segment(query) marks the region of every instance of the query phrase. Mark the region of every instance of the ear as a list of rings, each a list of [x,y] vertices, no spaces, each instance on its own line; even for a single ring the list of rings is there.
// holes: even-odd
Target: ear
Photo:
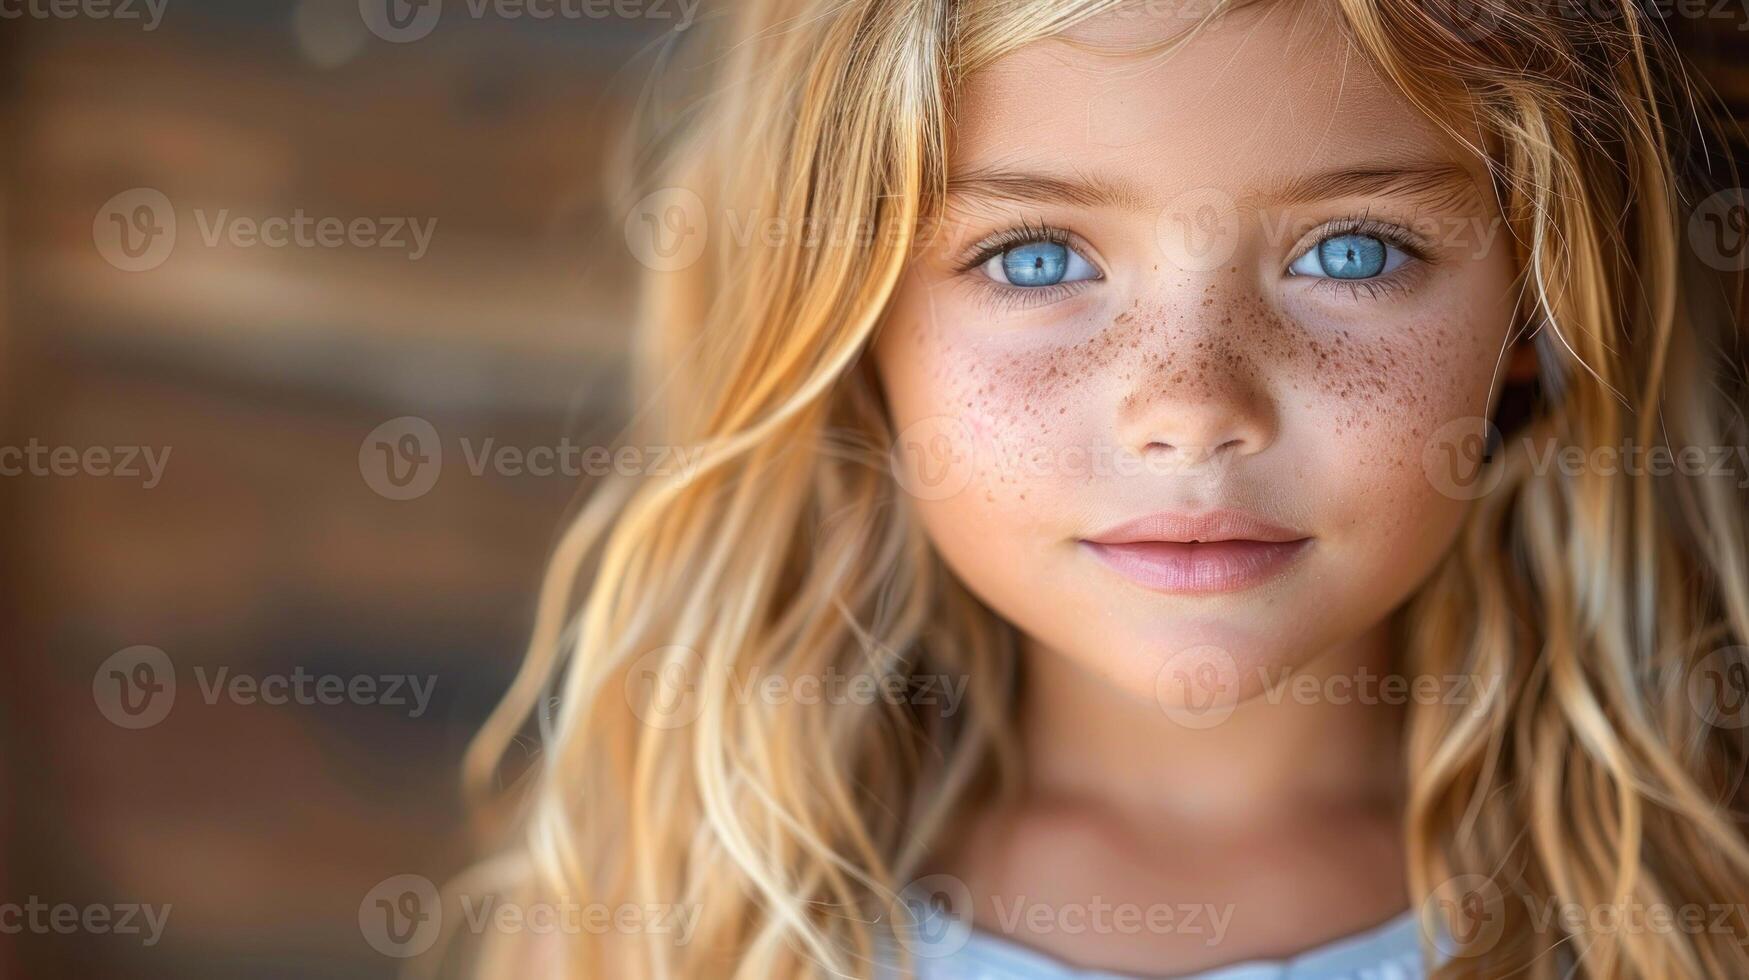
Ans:
[[[1534,331],[1519,338],[1508,351],[1505,379],[1508,384],[1528,384],[1538,377],[1539,361],[1533,337]]]

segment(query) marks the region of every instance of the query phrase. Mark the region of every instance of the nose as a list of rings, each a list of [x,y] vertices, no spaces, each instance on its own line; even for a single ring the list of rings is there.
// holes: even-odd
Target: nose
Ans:
[[[1121,441],[1140,455],[1188,467],[1226,463],[1261,452],[1275,441],[1279,423],[1277,406],[1270,391],[1264,365],[1248,354],[1245,337],[1231,335],[1231,324],[1202,307],[1194,325],[1170,331],[1139,348],[1141,363],[1129,375],[1134,381],[1119,407],[1118,422]]]

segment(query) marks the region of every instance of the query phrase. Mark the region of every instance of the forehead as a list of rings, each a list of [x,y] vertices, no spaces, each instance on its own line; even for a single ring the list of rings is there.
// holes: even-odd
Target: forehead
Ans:
[[[1480,165],[1405,101],[1347,40],[1333,10],[1321,4],[1289,1],[1260,4],[1224,13],[1192,31],[1197,22],[1162,3],[1099,14],[1062,35],[1020,47],[967,79],[954,134],[953,169],[1075,170],[1121,175],[1166,198],[1187,189],[1212,185],[1230,190],[1274,184],[1312,168],[1379,165],[1438,156],[1467,169]],[[1174,37],[1185,38],[1169,51],[1136,51],[1142,45]]]

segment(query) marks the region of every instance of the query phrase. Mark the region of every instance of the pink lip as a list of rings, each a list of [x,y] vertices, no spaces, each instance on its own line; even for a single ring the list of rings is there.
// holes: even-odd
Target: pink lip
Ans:
[[[1147,589],[1176,594],[1208,594],[1235,591],[1257,585],[1276,575],[1308,549],[1312,537],[1240,511],[1215,511],[1197,515],[1162,513],[1127,522],[1081,541],[1104,564]]]

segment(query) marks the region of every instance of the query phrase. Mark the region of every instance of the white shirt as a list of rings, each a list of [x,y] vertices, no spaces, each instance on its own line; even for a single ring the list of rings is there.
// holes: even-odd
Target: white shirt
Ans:
[[[917,980],[1153,980],[1139,975],[1079,969],[1015,941],[955,919],[936,906],[907,893],[906,900],[918,924],[914,934],[906,938]],[[1368,930],[1337,939],[1285,959],[1243,961],[1180,977],[1175,980],[1423,980],[1427,972],[1422,960],[1419,923],[1412,908]],[[899,977],[896,956],[889,956],[875,975],[882,980]]]

